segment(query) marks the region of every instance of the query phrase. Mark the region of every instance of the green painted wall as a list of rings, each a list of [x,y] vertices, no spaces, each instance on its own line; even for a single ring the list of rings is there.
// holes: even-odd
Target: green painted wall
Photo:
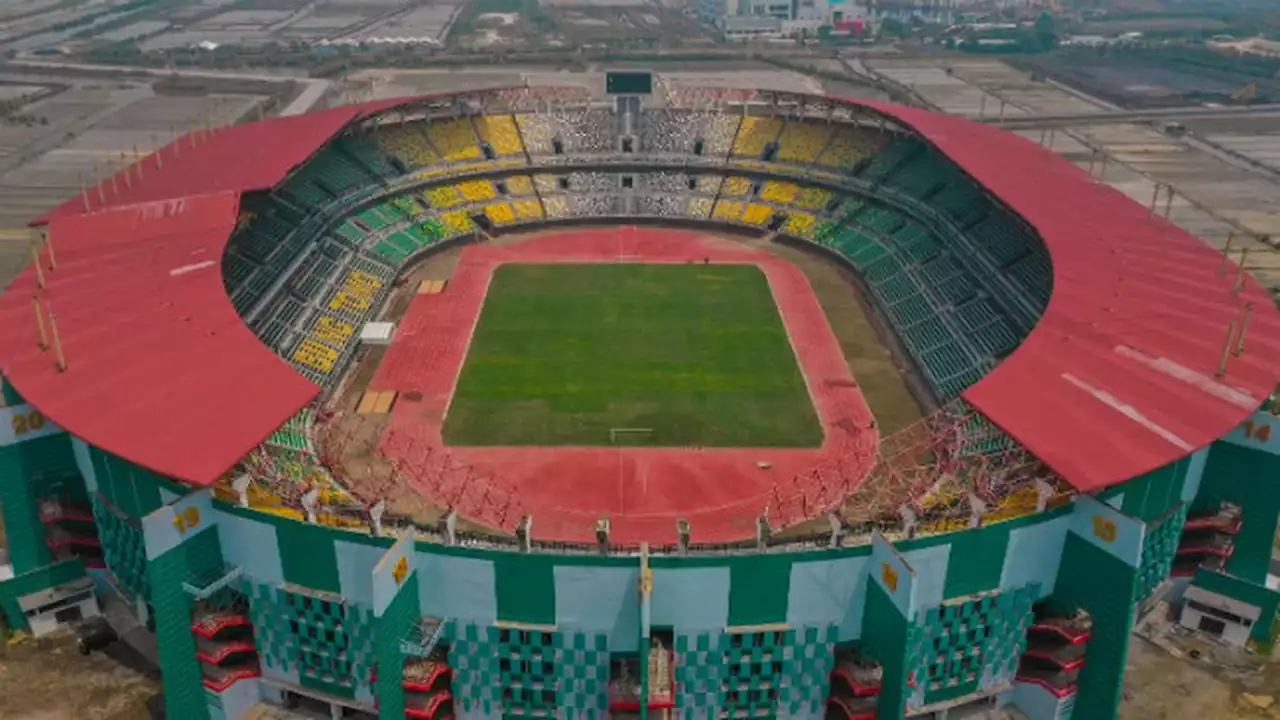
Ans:
[[[16,574],[24,574],[49,564],[52,554],[47,543],[44,529],[38,514],[37,492],[30,474],[25,471],[20,444],[0,448],[0,507],[10,560]]]
[[[379,717],[385,720],[399,720],[405,717],[405,700],[402,682],[405,657],[399,647],[399,640],[409,636],[410,631],[419,619],[418,613],[419,601],[418,585],[413,575],[402,585],[398,593],[380,617],[376,619],[375,652],[378,669],[375,691],[379,701]]]
[[[10,406],[24,404],[24,400],[14,387],[8,382],[6,378],[0,377],[0,394],[3,398],[3,406]]]
[[[277,524],[277,543],[285,582],[312,589],[333,593],[341,593],[336,557],[334,546],[335,531],[323,526],[296,522]]]
[[[160,487],[169,485],[169,480],[108,453],[91,448],[90,457],[98,487],[98,494],[120,512],[130,517],[141,518],[164,505],[159,491]]]
[[[556,607],[554,569],[558,558],[552,555],[500,552],[487,555],[493,560],[496,589],[497,618],[503,621],[553,625],[556,621]]]
[[[753,625],[786,622],[790,588],[791,568],[794,558],[784,554],[746,556],[746,562],[736,562],[730,565],[730,581],[728,626]]]
[[[176,547],[151,560],[148,565],[159,658],[164,684],[165,707],[168,717],[201,720],[209,717],[205,690],[196,653],[196,644],[191,630],[192,598],[183,588],[183,583],[208,578],[222,565],[217,527],[208,527]]]
[[[864,656],[879,661],[882,665],[882,687],[877,707],[877,720],[901,720],[906,711],[907,691],[907,659],[904,651],[908,642],[908,622],[897,610],[887,593],[875,582],[868,582],[866,604],[863,619],[861,647]]]
[[[1010,523],[1000,523],[993,525],[951,535],[951,547],[943,594],[945,599],[950,599],[965,596],[999,587],[1009,541]]]
[[[23,574],[52,563],[52,554],[48,547],[44,528],[39,518],[39,499],[57,494],[55,489],[67,479],[78,475],[71,449],[69,437],[66,433],[60,433],[0,447],[0,510],[2,514],[10,559],[16,574]]]
[[[1074,717],[1092,720],[1105,720],[1116,717],[1120,701],[1130,635],[1136,610],[1133,601],[1137,570],[1075,534],[1068,533],[1057,578],[1052,604],[1068,608],[1082,607],[1092,615],[1093,626],[1079,683],[1080,690],[1076,699]]]
[[[1226,568],[1229,573],[1254,583],[1264,584],[1270,563],[1277,522],[1280,517],[1280,456],[1270,455],[1245,447],[1224,442],[1215,442],[1211,449],[1198,494],[1192,506],[1192,514],[1215,511],[1223,500],[1242,506],[1243,525],[1235,540],[1235,546]]]
[[[1259,619],[1251,629],[1250,639],[1264,645],[1270,643],[1277,618],[1277,611],[1280,607],[1280,593],[1269,589],[1264,586],[1225,574],[1198,568],[1192,584],[1204,589],[1260,608],[1261,612]]]
[[[1125,514],[1149,524],[1165,516],[1169,509],[1179,503],[1190,463],[1189,457],[1175,462],[1124,483],[1107,492],[1108,497],[1120,492],[1124,494],[1122,505],[1119,509]]]

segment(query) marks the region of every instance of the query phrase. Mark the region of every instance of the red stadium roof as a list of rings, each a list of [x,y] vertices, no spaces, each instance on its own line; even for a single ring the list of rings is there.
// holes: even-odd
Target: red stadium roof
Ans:
[[[238,193],[225,192],[109,209],[88,215],[63,215],[49,225],[57,268],[43,272],[47,286],[39,292],[34,270],[26,269],[0,298],[0,368],[25,398],[73,435],[153,471],[197,483],[212,482],[316,395],[319,389],[264,346],[239,318],[224,289],[221,270],[222,253],[237,220]],[[67,360],[66,372],[58,372],[54,350],[42,351],[31,298],[38,294],[48,300]]]
[[[238,318],[223,289],[219,259],[235,223],[239,192],[271,188],[350,121],[410,100],[392,100],[217,130],[196,139],[180,139],[124,175],[89,191],[90,215],[80,196],[47,213],[58,263],[43,293],[56,311],[69,369],[58,373],[51,352],[39,353],[31,300],[37,280],[29,267],[0,299],[0,368],[24,396],[77,437],[153,470],[199,485],[211,482],[314,396],[318,390],[260,343]],[[1199,240],[1162,220],[1148,221],[1146,209],[1090,178],[1063,158],[1015,135],[953,117],[888,105],[865,103],[917,130],[1039,230],[1054,264],[1054,295],[1040,323],[1016,352],[963,396],[1080,490],[1094,490],[1160,467],[1225,434],[1259,406],[1280,378],[1280,314],[1252,278],[1238,297],[1231,292],[1232,278],[1217,275],[1218,255]],[[1224,377],[1215,376],[1229,320],[1240,319],[1245,301],[1254,303],[1246,353],[1230,360]]]
[[[1200,240],[1162,218],[1149,218],[1147,209],[1111,187],[1092,181],[1087,173],[1055,153],[1017,135],[954,117],[901,107],[867,103],[914,128],[1036,228],[1047,246],[1054,268],[1053,296],[1038,325],[1012,355],[962,396],[1081,491],[1091,491],[1154,470],[1225,435],[1265,401],[1280,379],[1280,315],[1266,291],[1248,276],[1241,294],[1232,293],[1237,268],[1219,276],[1220,255]],[[1246,302],[1253,306],[1243,355],[1230,358],[1224,375],[1216,377],[1230,321],[1242,322]]]

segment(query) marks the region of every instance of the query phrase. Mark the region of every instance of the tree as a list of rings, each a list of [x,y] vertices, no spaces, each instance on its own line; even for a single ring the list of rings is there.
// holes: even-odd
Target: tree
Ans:
[[[1036,45],[1038,50],[1049,50],[1053,48],[1057,45],[1057,37],[1056,18],[1050,12],[1043,12],[1037,19],[1034,25],[1034,36]]]

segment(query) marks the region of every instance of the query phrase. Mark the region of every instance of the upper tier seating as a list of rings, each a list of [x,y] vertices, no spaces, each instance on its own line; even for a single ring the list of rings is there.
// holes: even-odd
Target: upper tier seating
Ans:
[[[773,117],[745,116],[742,121],[732,147],[732,155],[754,159],[758,159],[763,155],[766,148],[777,139],[782,126],[782,121]]]
[[[825,244],[845,256],[858,270],[887,321],[941,400],[953,398],[1016,347],[1034,321],[1023,307],[1009,300],[1011,290],[1042,309],[1051,291],[1052,265],[1034,230],[1003,208],[956,166],[914,137],[822,120],[792,119],[672,108],[617,115],[611,110],[579,108],[546,113],[449,118],[379,126],[366,134],[341,137],[317,153],[266,200],[246,201],[244,219],[223,257],[223,278],[233,303],[242,314],[253,310],[255,331],[313,374],[342,358],[343,348],[318,349],[324,334],[317,314],[335,294],[356,270],[390,283],[396,268],[424,248],[477,230],[474,219],[483,215],[494,228],[546,219],[641,215],[669,218],[705,218],[779,232]],[[616,153],[620,122],[633,117],[640,159],[647,153],[701,154],[707,160],[729,157],[728,168],[704,173],[700,161],[672,170],[581,170],[549,163],[530,168],[524,155]],[[438,183],[437,175],[492,171],[509,166],[508,174],[420,187],[373,203],[370,199],[403,175]],[[866,198],[769,175],[795,176],[799,167],[832,181],[837,170],[870,187]],[[339,306],[342,322],[357,323],[365,308]],[[346,215],[322,228],[328,213],[346,208]]]
[[[788,120],[778,140],[779,144],[777,159],[782,162],[809,163],[814,161],[826,145],[831,136],[832,126],[826,123],[806,120]]]
[[[519,114],[515,118],[529,153],[533,155],[548,155],[556,153],[556,142],[564,153],[604,153],[617,151],[617,143],[614,128],[614,114],[607,110],[577,108],[559,109],[551,114]]]
[[[656,152],[692,154],[700,150],[702,155],[710,157],[724,157],[729,151],[739,128],[740,116],[731,116],[717,112],[667,109],[669,110],[648,110],[640,115],[638,133],[641,150]],[[697,141],[702,141],[700,149]]]
[[[425,125],[421,121],[392,126],[380,126],[375,133],[379,147],[388,156],[396,159],[407,169],[432,166],[440,162],[440,155],[430,144],[425,133]]]
[[[1018,345],[1019,338],[1008,318],[986,300],[981,285],[936,237],[924,228],[888,208],[863,202],[842,209],[843,221],[823,223],[813,234],[814,239],[842,253],[859,269],[894,330],[916,360],[940,399],[947,400],[957,396]]]
[[[1044,310],[1051,292],[1052,268],[1046,249],[1027,226],[985,196],[978,186],[951,162],[912,138],[900,137],[892,140],[863,168],[862,177],[893,188],[939,210],[963,230],[962,243],[967,243],[975,252],[985,255],[1012,287],[1016,288],[1034,317]],[[1029,330],[1035,320],[1025,313],[1013,319],[1023,330]]]
[[[482,159],[483,155],[479,145],[479,139],[470,118],[435,119],[428,123],[426,127],[431,144],[437,149],[446,162],[463,162]]]
[[[828,143],[815,160],[816,164],[840,170],[844,172],[851,172],[864,160],[876,152],[885,141],[885,137],[880,133],[849,125],[841,125],[834,130]]]
[[[500,157],[520,155],[524,154],[524,147],[514,120],[511,115],[487,115],[475,118],[475,126],[482,141],[489,144],[495,155]]]

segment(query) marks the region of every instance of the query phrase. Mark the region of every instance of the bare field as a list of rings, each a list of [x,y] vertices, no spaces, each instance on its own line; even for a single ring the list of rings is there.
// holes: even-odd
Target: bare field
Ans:
[[[78,654],[73,637],[67,633],[37,640],[27,639],[6,645],[0,642],[0,718],[7,720],[141,720],[147,719],[146,700],[161,689],[158,680],[132,669],[102,653],[94,653],[87,657]]]

